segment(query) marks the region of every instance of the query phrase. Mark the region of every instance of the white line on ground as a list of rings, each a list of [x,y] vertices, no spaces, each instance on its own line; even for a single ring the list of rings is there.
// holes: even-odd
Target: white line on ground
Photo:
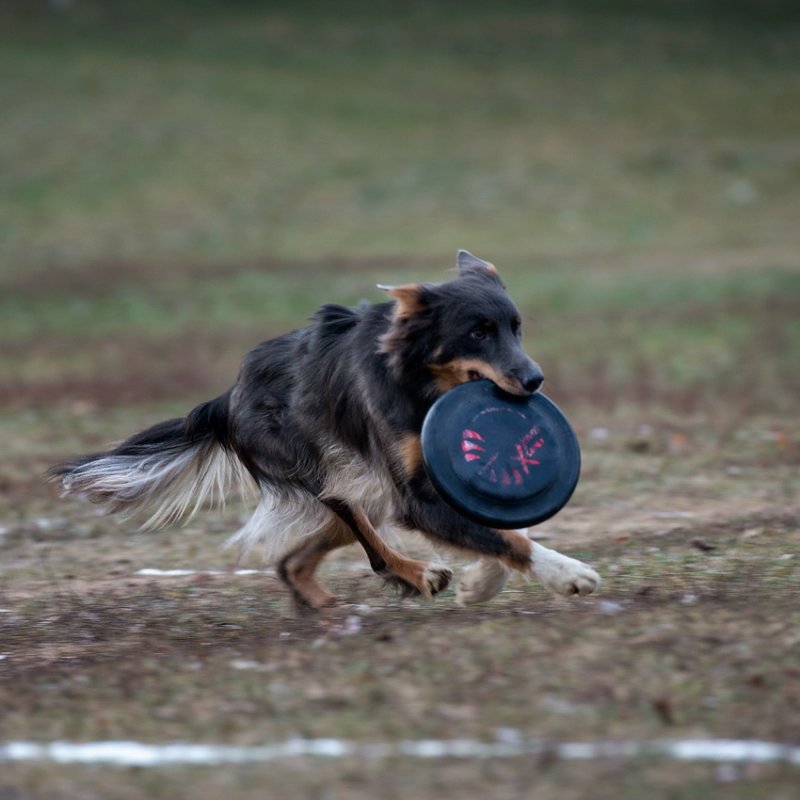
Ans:
[[[274,569],[245,569],[227,570],[205,569],[168,569],[144,568],[136,571],[135,575],[151,577],[179,577],[197,575],[229,575],[240,576],[263,575],[275,575]]]
[[[544,754],[566,760],[628,759],[646,756],[686,761],[703,761],[733,763],[778,762],[800,766],[800,747],[767,741],[710,739],[662,740],[650,742],[615,741],[587,742],[551,742],[521,738],[515,731],[504,731],[500,740],[491,742],[464,739],[442,740],[410,740],[393,743],[362,743],[337,739],[295,739],[259,746],[243,746],[183,743],[152,744],[130,741],[36,743],[28,741],[0,743],[0,762],[47,762],[65,764],[98,764],[116,766],[156,767],[171,765],[210,765],[270,762],[299,757],[382,759],[393,757],[428,759],[450,758],[461,759],[510,758]]]

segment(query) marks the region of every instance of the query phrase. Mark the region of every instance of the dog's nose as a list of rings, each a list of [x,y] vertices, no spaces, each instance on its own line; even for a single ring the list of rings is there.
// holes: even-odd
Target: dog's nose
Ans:
[[[525,392],[532,394],[536,392],[541,386],[544,380],[544,376],[542,370],[538,365],[535,364],[531,367],[527,367],[517,372],[516,376]]]

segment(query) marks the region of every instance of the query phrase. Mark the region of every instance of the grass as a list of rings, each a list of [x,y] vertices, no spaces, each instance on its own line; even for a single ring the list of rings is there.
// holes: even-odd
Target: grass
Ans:
[[[526,348],[545,368],[550,392],[561,402],[612,408],[620,403],[659,404],[685,414],[720,404],[723,415],[790,411],[800,387],[793,364],[800,349],[798,306],[800,272],[788,267],[712,275],[703,278],[668,268],[631,275],[626,268],[608,268],[595,273],[590,267],[550,265],[531,277],[519,262],[510,261],[503,273],[526,318]],[[117,405],[185,395],[197,402],[226,388],[235,377],[242,354],[260,340],[300,325],[318,304],[331,299],[354,304],[365,297],[375,302],[383,298],[374,285],[377,280],[446,277],[441,267],[426,272],[389,267],[379,273],[358,265],[320,281],[311,266],[295,265],[285,274],[244,269],[221,276],[176,266],[169,277],[143,281],[135,270],[103,288],[101,268],[85,269],[77,286],[94,282],[100,290],[22,288],[0,301],[8,333],[0,364],[6,377],[0,380],[0,396],[11,409],[82,404]]]
[[[389,7],[340,9],[335,20],[319,6],[209,6],[194,14],[179,3],[152,25],[153,6],[117,3],[53,15],[13,15],[4,27],[3,104],[14,111],[0,143],[5,175],[2,264],[56,264],[60,269],[98,258],[197,259],[357,256],[449,256],[456,240],[506,259],[515,254],[592,252],[630,246],[749,247],[782,238],[795,243],[798,188],[796,22],[711,12],[685,16],[634,14],[624,4],[601,15],[551,4],[498,6],[493,13],[467,6],[455,18],[444,3],[394,13]]]
[[[504,727],[550,741],[732,736],[796,742],[800,733],[797,596],[800,306],[800,193],[798,15],[790,3],[731,3],[590,3],[386,4],[123,3],[82,1],[59,13],[45,4],[7,3],[0,14],[0,295],[0,609],[0,739],[124,739],[258,743],[295,735],[389,741],[430,737],[493,739]],[[598,599],[563,605],[521,581],[484,607],[458,610],[450,590],[430,606],[388,597],[353,550],[331,560],[326,577],[348,605],[323,619],[295,619],[274,576],[153,579],[135,575],[141,567],[229,569],[234,555],[218,547],[248,511],[238,506],[162,535],[145,535],[44,490],[39,475],[60,456],[97,448],[227,389],[248,346],[302,323],[319,303],[382,299],[373,284],[444,279],[459,246],[496,261],[526,320],[526,347],[544,366],[549,394],[569,413],[583,443],[583,476],[570,506],[537,530],[555,546],[594,564],[605,580]],[[380,796],[553,797],[794,797],[797,768],[751,764],[729,769],[652,760],[564,763],[546,757],[498,762],[291,762],[262,766],[147,771],[5,764],[0,772],[0,797],[58,797],[277,796],[354,799]]]
[[[637,403],[657,395],[681,410],[708,404],[717,392],[749,409],[765,406],[784,412],[798,389],[792,363],[799,348],[797,267],[800,170],[796,18],[779,2],[748,16],[745,3],[722,11],[715,3],[645,9],[623,2],[599,14],[585,6],[499,4],[493,12],[467,6],[454,18],[445,5],[344,7],[333,20],[325,7],[209,3],[201,7],[81,3],[62,14],[13,3],[3,11],[0,100],[11,112],[0,136],[3,190],[0,194],[0,306],[4,342],[0,398],[16,407],[84,400],[101,363],[107,404],[222,388],[234,375],[241,352],[256,340],[299,324],[321,301],[377,299],[374,282],[441,278],[459,245],[495,259],[529,319],[529,346],[559,390],[613,404],[628,395]],[[120,353],[146,352],[138,372],[157,374],[135,397],[113,388],[127,379]],[[189,341],[221,366],[217,375],[193,363],[178,380],[168,377]]]

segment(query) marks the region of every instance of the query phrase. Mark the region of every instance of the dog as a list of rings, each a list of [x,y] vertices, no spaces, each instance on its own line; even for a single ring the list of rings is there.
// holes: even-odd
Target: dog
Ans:
[[[232,491],[255,492],[259,502],[252,518],[228,541],[246,551],[261,544],[265,558],[277,561],[277,571],[299,609],[318,610],[336,604],[336,599],[315,574],[324,556],[355,541],[362,546],[374,573],[406,594],[430,599],[448,586],[454,573],[445,565],[409,558],[387,543],[381,529],[388,527],[418,531],[434,543],[481,556],[458,583],[456,598],[460,605],[488,600],[502,589],[512,570],[536,576],[553,592],[565,595],[592,593],[601,581],[593,568],[532,541],[523,531],[493,529],[465,518],[440,498],[425,472],[419,438],[424,417],[438,396],[469,380],[489,379],[508,393],[526,396],[538,391],[543,381],[542,369],[522,349],[520,314],[509,297],[494,265],[462,250],[458,252],[456,277],[442,283],[382,286],[390,301],[350,308],[334,304],[320,306],[307,326],[259,344],[246,356],[235,384],[224,394],[195,408],[186,417],[162,422],[132,436],[109,451],[84,456],[52,468],[50,477],[60,481],[65,494],[85,497],[112,512],[149,515],[142,527],[159,528],[192,516],[203,506],[223,502]]]

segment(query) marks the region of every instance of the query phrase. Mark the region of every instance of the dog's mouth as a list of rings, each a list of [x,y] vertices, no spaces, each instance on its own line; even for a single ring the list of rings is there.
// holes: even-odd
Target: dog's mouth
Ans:
[[[501,381],[494,377],[490,377],[475,369],[467,370],[467,382],[476,381],[481,381],[485,380],[490,381],[505,392],[520,396],[524,396],[528,393],[523,389],[510,381]]]
[[[505,375],[488,363],[484,365],[477,359],[455,359],[441,364],[431,364],[431,371],[437,380],[437,388],[443,393],[459,385],[475,381],[488,380],[507,393],[522,396],[530,393],[523,389],[517,380],[510,376]]]
[[[527,394],[522,390],[516,384],[509,381],[500,381],[497,376],[490,377],[475,369],[469,369],[467,372],[467,381],[470,382],[484,380],[488,380],[501,389],[510,394],[517,395]]]

